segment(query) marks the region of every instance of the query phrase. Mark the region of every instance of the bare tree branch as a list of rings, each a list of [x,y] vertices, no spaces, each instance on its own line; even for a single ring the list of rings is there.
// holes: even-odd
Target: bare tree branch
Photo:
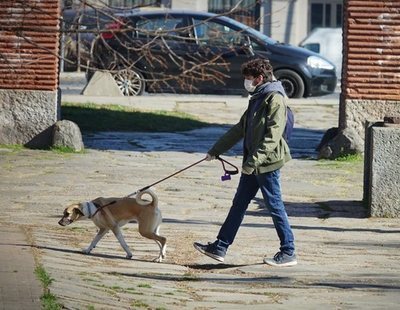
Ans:
[[[69,66],[77,63],[79,67],[90,72],[96,70],[107,71],[114,75],[136,72],[144,83],[148,83],[150,90],[154,91],[166,87],[172,89],[176,87],[185,90],[196,91],[196,83],[201,82],[224,85],[224,81],[229,77],[229,64],[223,56],[228,53],[237,54],[236,47],[232,44],[225,44],[218,48],[211,48],[203,44],[200,38],[195,34],[198,27],[211,28],[214,17],[201,20],[190,26],[181,25],[173,29],[166,27],[159,29],[148,29],[132,25],[125,16],[126,9],[109,6],[104,3],[103,7],[96,6],[85,0],[80,0],[80,5],[75,15],[69,19],[65,16],[60,18],[60,28],[58,32],[63,36],[62,46],[64,57],[39,42],[30,39],[28,32],[40,32],[57,35],[53,27],[28,25],[23,20],[3,26],[0,30],[13,33],[17,36],[26,44],[42,49],[48,56],[59,57]],[[23,0],[15,0],[20,6],[23,13],[36,12],[41,9]],[[243,6],[241,0],[228,11],[215,16],[231,15],[240,10],[251,8]],[[197,46],[192,52],[189,48],[185,53],[177,54],[176,43],[185,46]],[[103,38],[108,35],[113,36],[115,46],[110,46],[108,41]],[[170,66],[175,67],[178,73],[173,75],[165,73]],[[0,62],[7,62],[7,55],[0,53]],[[29,61],[33,62],[46,58],[43,54]],[[102,48],[101,53],[95,50],[95,45]],[[134,10],[141,6],[131,6],[128,10]],[[49,16],[50,20],[56,16]],[[141,20],[144,24],[147,20]]]

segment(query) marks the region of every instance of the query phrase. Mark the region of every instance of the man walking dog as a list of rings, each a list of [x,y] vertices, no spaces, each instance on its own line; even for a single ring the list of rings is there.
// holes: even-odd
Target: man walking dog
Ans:
[[[205,244],[195,242],[194,247],[202,253],[223,263],[228,247],[232,244],[237,233],[249,204],[260,189],[266,206],[270,212],[276,231],[280,240],[280,248],[273,258],[264,258],[264,263],[274,266],[293,266],[297,264],[294,242],[294,237],[281,196],[280,171],[284,164],[291,159],[289,147],[284,137],[287,115],[285,100],[286,96],[282,84],[274,79],[272,67],[267,59],[254,59],[242,65],[242,73],[244,77],[244,86],[251,96],[248,107],[242,116],[239,122],[224,134],[207,153],[207,160],[211,160],[228,150],[243,138],[243,153],[242,172],[237,190],[230,210],[218,234],[216,242]]]

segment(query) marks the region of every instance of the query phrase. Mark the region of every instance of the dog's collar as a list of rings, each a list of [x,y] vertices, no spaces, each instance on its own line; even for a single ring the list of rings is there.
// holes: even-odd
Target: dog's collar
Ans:
[[[90,219],[95,215],[97,210],[99,206],[99,205],[92,202],[93,201],[87,201],[89,202],[85,202],[85,204],[88,214],[88,218]]]

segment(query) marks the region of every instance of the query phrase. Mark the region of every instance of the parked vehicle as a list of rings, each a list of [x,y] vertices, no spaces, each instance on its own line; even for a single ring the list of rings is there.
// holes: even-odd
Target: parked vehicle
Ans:
[[[310,50],[314,52],[319,54],[330,61],[335,65],[337,75],[340,79],[342,68],[342,28],[315,28],[305,39],[300,42],[299,46]]]
[[[116,10],[106,9],[98,9],[89,8],[85,9],[68,9],[64,10],[62,16],[63,16],[61,25],[63,32],[63,55],[66,60],[64,63],[64,71],[76,71],[78,63],[78,49],[80,54],[80,64],[86,66],[90,58],[90,51],[93,40],[94,40],[105,26],[114,20],[114,14],[121,12]]]
[[[103,33],[94,43],[91,67],[110,70],[123,93],[131,96],[140,95],[144,92],[208,93],[219,94],[243,94],[243,79],[240,68],[243,63],[253,58],[260,57],[268,58],[273,66],[276,78],[281,80],[289,97],[295,98],[324,95],[332,93],[336,87],[337,79],[334,65],[323,57],[306,49],[280,43],[245,25],[227,17],[203,12],[168,10],[134,10],[127,14],[120,15],[121,21],[108,25],[109,32]],[[88,71],[88,78],[92,77],[93,71]]]

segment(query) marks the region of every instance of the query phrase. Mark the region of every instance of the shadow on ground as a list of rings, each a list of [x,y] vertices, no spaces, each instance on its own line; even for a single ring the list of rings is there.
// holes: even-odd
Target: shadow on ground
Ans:
[[[320,219],[329,218],[368,218],[368,210],[364,205],[363,201],[342,200],[330,200],[328,201],[318,201],[313,203],[307,202],[308,203],[295,202],[297,203],[289,202],[285,202],[285,206],[288,216],[295,217],[305,217],[322,218]],[[269,215],[269,212],[264,203],[263,199],[256,197],[253,201],[258,205],[258,209],[254,211],[247,211],[246,214],[254,216],[262,216]]]
[[[151,152],[174,152],[197,153],[205,153],[209,150],[219,137],[223,135],[230,127],[229,125],[221,126],[213,125],[194,130],[179,132],[104,132],[86,133],[83,137],[85,147],[89,149],[102,150],[115,150],[128,151]],[[293,158],[316,158],[317,154],[316,149],[325,131],[322,130],[295,128],[289,144]],[[236,156],[242,154],[242,142],[240,141],[229,151],[224,155]]]

